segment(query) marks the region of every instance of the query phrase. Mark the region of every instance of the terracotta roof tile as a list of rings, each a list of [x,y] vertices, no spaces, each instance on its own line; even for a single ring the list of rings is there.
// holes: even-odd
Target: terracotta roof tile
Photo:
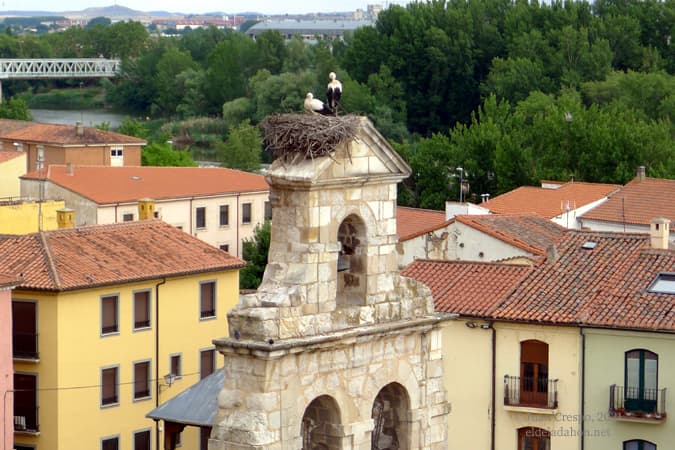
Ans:
[[[20,288],[56,291],[88,288],[162,277],[240,268],[244,262],[178,229],[158,220],[83,227],[72,229],[49,231],[13,237],[0,236],[0,271],[19,274],[23,279]]]
[[[590,219],[604,221],[635,224],[649,225],[651,220],[656,217],[666,217],[675,223],[675,180],[651,178],[646,178],[641,182],[635,179],[616,192],[605,202],[582,215],[582,219]]]
[[[553,218],[563,213],[566,205],[570,205],[571,209],[575,209],[601,199],[620,188],[620,185],[580,182],[569,182],[556,189],[551,189],[528,186],[523,186],[489,200],[479,205],[495,213],[533,213],[546,218]]]
[[[12,286],[14,286],[20,283],[20,277],[7,274],[8,273],[0,273],[0,288],[4,288]]]
[[[452,222],[445,219],[445,212],[433,210],[404,207],[399,206],[396,211],[397,229],[400,242],[412,239],[425,233],[433,231],[443,227]]]
[[[24,154],[23,153],[15,151],[0,151],[0,163],[14,159],[19,157]]]
[[[400,274],[423,283],[431,289],[434,300],[436,311],[441,312],[456,313],[464,315],[486,317],[532,270],[531,266],[493,263],[430,260],[418,259],[406,267]]]
[[[458,215],[454,217],[457,221],[505,242],[536,255],[546,255],[546,248],[558,241],[566,229],[543,217],[533,214],[486,214],[482,215]]]
[[[638,234],[568,231],[558,245],[559,258],[554,262],[546,262],[537,267],[494,313],[495,318],[550,323],[581,324],[597,326],[613,326],[640,329],[675,329],[675,295],[648,292],[648,288],[659,272],[675,272],[675,250],[649,250],[649,235]],[[594,248],[584,248],[585,242],[595,242]]]
[[[269,186],[262,175],[224,168],[204,167],[163,167],[131,166],[119,167],[97,166],[74,166],[72,175],[68,175],[65,165],[50,165],[48,169],[23,175],[22,179],[48,179],[58,185],[100,204],[104,204],[136,201],[141,198],[163,199],[235,193],[269,191]]]
[[[47,144],[58,146],[65,146],[74,145],[127,144],[146,145],[146,140],[109,131],[101,130],[91,127],[83,127],[83,135],[77,135],[76,126],[71,125],[16,121],[0,119],[0,139]]]

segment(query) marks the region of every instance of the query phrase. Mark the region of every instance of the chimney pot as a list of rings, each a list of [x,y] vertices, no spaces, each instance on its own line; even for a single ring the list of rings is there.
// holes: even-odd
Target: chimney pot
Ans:
[[[155,207],[155,203],[153,199],[147,198],[142,198],[144,199],[139,199],[138,204],[138,214],[139,220],[148,220],[154,218]]]
[[[658,249],[669,249],[669,226],[671,222],[669,219],[661,217],[657,217],[651,220],[650,227],[650,242],[651,248]]]
[[[557,248],[555,244],[552,244],[546,248],[546,256],[547,262],[551,263],[555,263],[558,259],[559,258],[559,254]]]
[[[68,229],[74,227],[74,210],[69,208],[63,208],[56,211],[57,213],[57,221],[58,229]]]
[[[84,134],[84,127],[82,123],[78,121],[77,123],[76,121],[76,135],[79,136],[83,136]]]
[[[68,162],[66,165],[66,174],[69,176],[73,176],[74,174],[74,166],[72,162]]]
[[[646,177],[646,167],[644,166],[639,166],[637,170],[637,180],[638,182],[642,182],[645,181]]]

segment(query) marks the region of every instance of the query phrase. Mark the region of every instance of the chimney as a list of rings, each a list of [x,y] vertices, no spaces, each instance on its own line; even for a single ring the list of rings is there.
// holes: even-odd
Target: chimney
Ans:
[[[669,249],[669,226],[671,222],[669,219],[661,217],[653,218],[650,224],[650,240],[651,248],[658,249]]]
[[[555,263],[558,259],[559,258],[559,254],[557,248],[555,244],[552,244],[546,248],[546,256],[547,262],[551,263]]]
[[[645,181],[646,177],[646,170],[645,166],[639,166],[637,170],[637,180],[638,182],[642,182]]]
[[[139,220],[146,220],[154,218],[155,207],[155,203],[153,199],[147,198],[142,198],[144,199],[139,199],[138,204],[138,212]]]
[[[63,208],[56,211],[57,215],[57,221],[58,229],[66,229],[74,227],[74,210],[69,208]]]
[[[82,136],[84,135],[84,127],[82,123],[78,121],[76,124],[75,129],[76,127],[76,135],[81,137]]]
[[[483,193],[485,194],[481,194],[481,203],[483,203],[489,201],[490,198],[490,194],[488,193]]]
[[[66,165],[66,174],[69,176],[73,176],[74,174],[74,166],[72,162],[68,162]]]

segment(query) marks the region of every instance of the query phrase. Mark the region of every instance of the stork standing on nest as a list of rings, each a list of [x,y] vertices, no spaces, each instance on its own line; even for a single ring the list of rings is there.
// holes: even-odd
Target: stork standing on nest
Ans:
[[[333,72],[329,72],[329,82],[327,86],[327,94],[328,106],[333,112],[335,116],[337,116],[342,92],[342,85],[340,81],[336,79],[336,74]]]
[[[306,97],[304,101],[304,109],[306,113],[312,114],[331,115],[332,111],[324,105],[323,101],[313,98],[313,93],[307,93]]]

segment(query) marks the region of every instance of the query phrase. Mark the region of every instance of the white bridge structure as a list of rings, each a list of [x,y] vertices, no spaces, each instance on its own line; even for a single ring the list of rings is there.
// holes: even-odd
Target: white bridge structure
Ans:
[[[2,99],[2,80],[17,79],[75,78],[93,78],[114,77],[120,72],[121,64],[120,60],[116,60],[100,58],[84,58],[80,59],[70,58],[62,59],[0,59],[0,103]]]

